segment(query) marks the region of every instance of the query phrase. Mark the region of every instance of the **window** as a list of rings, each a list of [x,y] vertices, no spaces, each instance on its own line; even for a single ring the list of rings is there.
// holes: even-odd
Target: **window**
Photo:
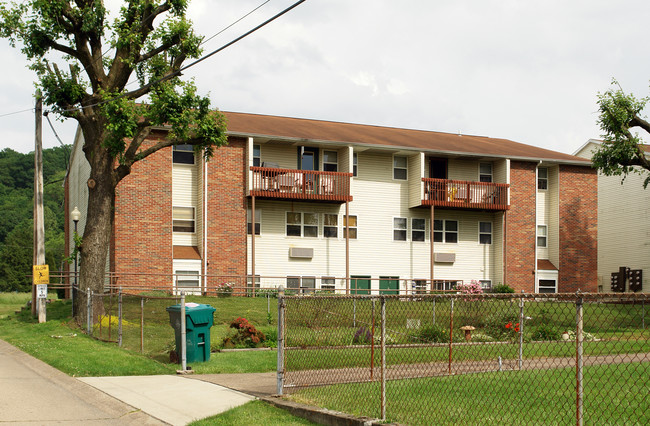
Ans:
[[[537,228],[537,243],[538,247],[545,248],[547,247],[547,226],[545,225],[538,225]]]
[[[426,224],[426,220],[419,218],[412,218],[411,223],[411,241],[421,242],[425,241],[426,229],[425,230]]]
[[[334,214],[324,214],[323,236],[326,238],[338,238],[338,215]]]
[[[492,285],[491,280],[479,280],[481,287],[484,291],[489,291],[492,289]]]
[[[407,180],[407,158],[403,156],[393,156],[393,178],[396,180]]]
[[[300,277],[287,277],[286,281],[287,287],[287,289],[296,290],[300,289],[300,281],[301,281]]]
[[[434,280],[434,284],[435,290],[441,291],[445,291],[452,290],[456,285],[459,281],[443,280]]]
[[[490,222],[479,222],[479,243],[482,244],[492,244],[492,223]]]
[[[295,290],[301,293],[313,293],[315,286],[315,281],[316,281],[315,277],[287,277],[287,288],[291,290]]]
[[[406,241],[407,237],[407,224],[408,222],[406,218],[397,218],[393,218],[393,241]]]
[[[539,287],[538,292],[541,293],[555,293],[557,292],[556,285],[556,280],[544,280],[540,279],[539,282]]]
[[[260,167],[261,165],[261,146],[259,145],[253,145],[253,166],[256,167]]]
[[[321,289],[330,291],[333,293],[335,289],[335,278],[331,277],[322,277],[321,280]]]
[[[482,182],[492,182],[492,163],[479,163],[479,181]]]
[[[344,215],[343,230],[344,238],[348,237],[347,236],[347,226],[349,225],[349,233],[350,231],[349,238],[352,239],[357,239],[357,216],[350,215],[349,218],[349,224],[348,221],[348,217]]]
[[[458,222],[454,220],[434,220],[434,242],[453,243],[458,243]]]
[[[172,212],[173,216],[173,232],[191,233],[195,232],[195,209],[192,207],[174,207]]]
[[[194,287],[199,287],[200,282],[199,279],[199,272],[190,270],[176,270],[176,283],[177,287],[189,288]]]
[[[538,168],[538,189],[543,190],[549,189],[548,188],[548,168],[540,168],[542,167]]]
[[[421,279],[417,279],[412,281],[412,289],[413,293],[420,294],[426,294],[427,288],[427,280]]]
[[[357,153],[353,153],[353,176],[356,177],[357,177],[358,173],[358,155]]]
[[[337,172],[338,170],[337,151],[323,151],[323,171]]]
[[[173,163],[182,164],[194,164],[194,149],[192,145],[186,144],[178,145],[173,147]]]
[[[255,235],[260,235],[261,227],[261,210],[256,208],[255,213]],[[252,230],[251,229],[252,225],[251,220],[251,213],[252,213],[251,209],[247,209],[247,234],[251,234]]]
[[[313,213],[287,212],[286,215],[286,236],[311,237],[318,237],[318,213]]]

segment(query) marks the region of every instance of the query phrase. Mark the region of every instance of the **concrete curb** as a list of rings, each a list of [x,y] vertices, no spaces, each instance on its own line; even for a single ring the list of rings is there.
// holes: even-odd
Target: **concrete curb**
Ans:
[[[358,426],[391,425],[398,425],[394,423],[385,423],[378,419],[374,419],[366,417],[357,417],[347,414],[326,409],[288,401],[276,396],[264,397],[266,396],[258,396],[259,400],[263,401],[289,412],[295,416],[300,417],[321,425],[338,426]]]

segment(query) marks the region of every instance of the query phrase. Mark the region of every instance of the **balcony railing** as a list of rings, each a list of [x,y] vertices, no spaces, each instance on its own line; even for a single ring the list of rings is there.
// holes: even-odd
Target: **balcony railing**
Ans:
[[[449,180],[443,179],[423,178],[424,192],[424,200],[422,200],[422,205],[442,207],[451,207],[469,209],[494,210],[508,210],[508,184]]]
[[[351,173],[333,172],[256,167],[251,167],[252,175],[249,195],[257,197],[279,199],[327,201],[332,202],[338,202],[353,201],[350,192],[350,183]]]

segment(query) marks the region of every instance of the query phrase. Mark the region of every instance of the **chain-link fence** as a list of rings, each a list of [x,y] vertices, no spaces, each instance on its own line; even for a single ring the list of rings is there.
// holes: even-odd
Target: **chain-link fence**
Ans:
[[[510,294],[495,295],[349,296],[281,297],[279,302],[278,357],[278,391],[297,401],[362,416],[367,416],[405,424],[611,424],[650,424],[650,343],[647,328],[648,294]]]

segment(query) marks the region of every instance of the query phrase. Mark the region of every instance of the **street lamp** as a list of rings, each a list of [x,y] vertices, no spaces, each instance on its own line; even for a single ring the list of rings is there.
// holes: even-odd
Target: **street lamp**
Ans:
[[[74,317],[74,298],[75,286],[77,286],[78,279],[77,275],[78,263],[78,254],[76,251],[76,247],[75,245],[74,274],[74,283],[71,289],[71,297],[72,303],[73,315]],[[78,223],[80,219],[81,213],[76,206],[73,210],[70,215],[74,224],[74,233],[73,242],[76,246],[76,241],[77,229]]]

